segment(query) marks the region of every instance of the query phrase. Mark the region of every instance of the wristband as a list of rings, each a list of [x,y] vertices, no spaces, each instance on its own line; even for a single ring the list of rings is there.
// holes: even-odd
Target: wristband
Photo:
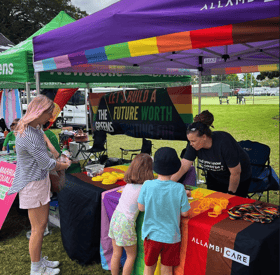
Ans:
[[[226,192],[231,195],[236,195],[236,192],[230,191]]]

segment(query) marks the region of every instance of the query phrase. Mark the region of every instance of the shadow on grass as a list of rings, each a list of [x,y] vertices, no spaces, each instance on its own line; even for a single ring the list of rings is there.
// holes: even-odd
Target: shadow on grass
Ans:
[[[11,208],[0,232],[0,261],[1,263],[0,274],[15,275],[30,275],[30,270],[29,241],[26,237],[26,233],[30,228],[30,223],[27,215],[18,210],[17,202],[15,201]],[[61,232],[59,228],[51,228],[52,234],[46,236],[43,241],[42,250],[42,256],[48,256],[50,260],[56,260],[60,261],[60,274],[75,275],[102,275],[100,274],[108,275],[112,273],[109,271],[103,270],[101,264],[92,263],[92,264],[85,266],[79,265],[76,261],[72,261],[68,256],[63,246],[61,236]]]

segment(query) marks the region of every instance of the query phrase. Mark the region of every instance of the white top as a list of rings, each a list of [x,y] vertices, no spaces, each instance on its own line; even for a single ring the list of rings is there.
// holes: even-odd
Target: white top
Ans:
[[[44,140],[44,132],[39,128],[36,129],[30,126],[28,126],[22,135],[16,135],[16,143],[17,161],[15,175],[13,183],[8,192],[8,195],[18,192],[24,188],[29,182],[34,181],[38,181],[44,179],[48,176],[48,172],[54,169],[56,164],[56,160],[49,158],[48,152],[46,144]]]
[[[137,200],[141,190],[142,184],[131,184],[127,183],[124,187],[118,204],[116,208],[116,210],[124,214],[127,218],[127,219],[136,221],[137,218],[139,213]]]

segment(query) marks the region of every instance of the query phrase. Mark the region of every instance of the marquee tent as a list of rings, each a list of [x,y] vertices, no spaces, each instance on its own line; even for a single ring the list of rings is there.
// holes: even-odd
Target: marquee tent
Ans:
[[[0,52],[2,52],[14,46],[14,43],[12,42],[1,33],[0,34]]]
[[[136,73],[163,73],[187,75],[193,70],[200,70],[202,75],[207,74],[241,73],[245,72],[275,70],[279,70],[279,0],[199,0],[195,1],[185,0],[144,0],[136,1],[122,0],[100,11],[80,20],[46,34],[41,35],[33,38],[34,52],[34,67],[36,72],[52,71],[75,72],[115,71]]]
[[[35,83],[33,64],[33,50],[32,39],[33,37],[50,31],[76,21],[62,10],[57,16],[46,25],[24,41],[0,54],[0,88],[21,88],[25,89],[26,82]],[[100,75],[99,73],[87,73],[86,71],[81,73],[51,73],[49,72],[41,74],[40,78],[43,83],[42,88],[65,88],[88,87],[85,83],[108,83],[107,86],[118,85],[120,82],[125,83],[139,82],[140,83],[146,83],[163,82],[161,83],[180,81],[187,82],[190,78],[175,76],[164,76],[166,77],[149,75],[133,76],[124,76],[120,73],[116,74],[112,74],[104,73]],[[1,35],[0,37],[0,43],[1,41]],[[92,85],[94,88],[96,85]]]
[[[72,18],[64,12],[62,11],[51,21],[46,25],[24,41],[9,49],[5,51],[0,54],[0,81],[11,82],[15,83],[16,82],[22,83],[31,82],[35,82],[33,64],[33,49],[32,40],[33,36],[36,36],[47,32],[54,29],[65,25],[75,21],[76,20]]]

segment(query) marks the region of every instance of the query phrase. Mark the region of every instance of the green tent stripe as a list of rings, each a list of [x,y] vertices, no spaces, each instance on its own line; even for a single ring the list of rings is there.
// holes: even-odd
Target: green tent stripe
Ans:
[[[112,60],[124,58],[132,56],[130,54],[128,43],[119,43],[121,44],[117,44],[103,47],[105,48],[105,52],[107,56],[108,60]]]

